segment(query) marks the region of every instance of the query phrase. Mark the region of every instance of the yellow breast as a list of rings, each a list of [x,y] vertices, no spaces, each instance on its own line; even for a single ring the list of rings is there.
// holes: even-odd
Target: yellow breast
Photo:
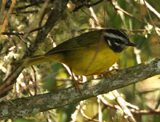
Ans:
[[[73,72],[77,75],[89,75],[97,73],[101,73],[105,71],[105,70],[110,68],[112,65],[118,61],[121,54],[122,53],[116,53],[111,50],[107,45],[104,41],[100,46],[99,49],[96,45],[97,48],[88,48],[86,47],[81,49],[75,50],[71,52],[71,51],[65,54],[67,56],[63,58],[66,60],[62,63],[64,63],[70,67]]]

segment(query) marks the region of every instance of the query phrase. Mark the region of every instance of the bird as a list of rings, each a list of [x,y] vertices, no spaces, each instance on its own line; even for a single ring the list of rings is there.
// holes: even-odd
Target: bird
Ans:
[[[107,68],[108,70],[112,65],[118,61],[123,51],[129,46],[136,47],[136,44],[132,43],[129,39],[127,35],[123,30],[119,29],[116,29],[110,28],[108,29],[103,29],[91,31],[80,35],[81,36],[74,37],[58,45],[47,52],[47,53],[30,57],[29,57],[15,61],[14,61],[10,64],[13,65],[17,67],[20,66],[24,66],[24,67],[33,65],[45,62],[53,61],[65,64],[68,66],[75,75],[86,75],[84,76],[99,74],[103,74]]]

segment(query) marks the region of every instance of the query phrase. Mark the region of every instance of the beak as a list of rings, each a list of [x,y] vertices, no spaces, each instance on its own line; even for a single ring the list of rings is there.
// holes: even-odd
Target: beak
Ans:
[[[129,46],[137,47],[137,45],[133,43],[132,44],[131,42],[126,45]]]

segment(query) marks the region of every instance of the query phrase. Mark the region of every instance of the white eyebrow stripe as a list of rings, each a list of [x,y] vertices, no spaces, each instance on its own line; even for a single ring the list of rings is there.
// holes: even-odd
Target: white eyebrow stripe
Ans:
[[[115,35],[117,34],[109,33],[105,32],[104,35],[109,37],[112,38],[116,38],[122,40],[123,40],[126,39],[121,36]]]

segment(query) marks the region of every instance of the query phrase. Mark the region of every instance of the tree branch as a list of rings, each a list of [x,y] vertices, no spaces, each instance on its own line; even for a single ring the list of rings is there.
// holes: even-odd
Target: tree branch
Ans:
[[[144,80],[155,75],[160,74],[160,58],[158,58],[146,64],[141,64],[131,67],[130,67],[119,72],[115,75],[111,77],[108,77],[100,81],[101,80],[95,80],[91,82],[88,82],[82,85],[80,85],[80,87],[82,91],[82,95],[73,87],[67,88],[69,89],[64,89],[44,94],[33,96],[32,97],[20,98],[13,100],[0,103],[0,119],[17,118],[26,116],[33,113],[36,113],[53,109],[69,104],[77,102],[96,96],[100,94],[106,93],[115,89],[116,89],[135,83],[139,81]]]

